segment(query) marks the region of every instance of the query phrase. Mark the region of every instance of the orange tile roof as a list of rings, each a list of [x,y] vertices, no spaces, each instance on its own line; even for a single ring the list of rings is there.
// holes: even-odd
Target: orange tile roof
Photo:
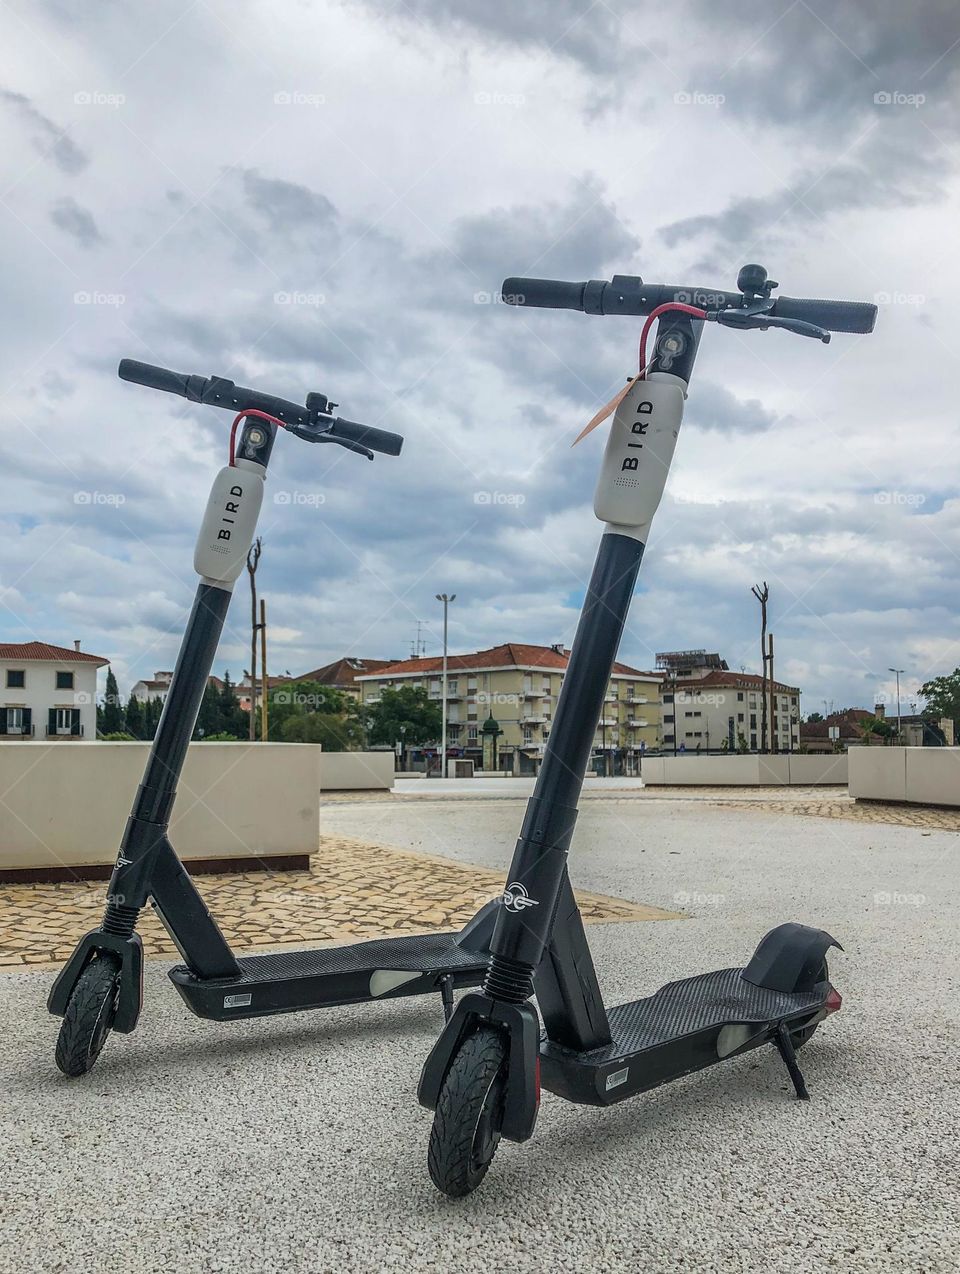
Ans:
[[[0,658],[10,660],[31,660],[61,662],[92,662],[100,666],[109,665],[109,660],[92,654],[37,641],[22,643],[0,643]]]
[[[449,654],[447,662],[449,672],[506,667],[540,667],[548,670],[565,671],[569,661],[569,651],[559,652],[552,647],[523,643],[509,642],[491,648],[466,654]],[[386,665],[371,674],[358,675],[358,680],[377,679],[399,675],[410,675],[443,671],[442,655],[409,659]],[[641,671],[619,662],[614,665],[614,675],[653,677],[658,675]]]

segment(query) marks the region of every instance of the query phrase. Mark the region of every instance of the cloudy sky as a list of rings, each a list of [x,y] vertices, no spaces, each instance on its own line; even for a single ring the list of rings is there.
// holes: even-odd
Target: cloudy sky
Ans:
[[[788,294],[879,300],[877,332],[821,344],[778,333],[706,332],[671,479],[651,539],[621,657],[648,668],[657,650],[703,646],[757,672],[757,609],[749,585],[768,580],[780,676],[802,687],[806,712],[892,694],[891,664],[904,668],[905,703],[924,679],[960,664],[957,341],[948,306],[960,283],[957,258],[960,13],[949,0],[894,0],[634,3],[555,0],[479,5],[460,0],[104,3],[13,0],[4,7],[2,274],[6,295],[0,402],[3,475],[0,639],[73,643],[112,659],[121,687],[172,664],[193,586],[191,547],[213,471],[224,462],[229,416],[118,382],[114,368],[124,355],[293,397],[320,389],[347,415],[405,433],[403,457],[374,462],[280,438],[261,524],[274,670],[299,672],[339,655],[406,656],[421,619],[429,653],[439,650],[437,591],[455,592],[450,645],[462,651],[506,640],[570,641],[599,532],[590,505],[603,432],[570,451],[572,437],[636,366],[637,321],[508,308],[494,300],[504,275],[608,279],[613,272],[730,289],[743,262],[761,261]],[[243,671],[248,608],[244,582],[216,666]]]

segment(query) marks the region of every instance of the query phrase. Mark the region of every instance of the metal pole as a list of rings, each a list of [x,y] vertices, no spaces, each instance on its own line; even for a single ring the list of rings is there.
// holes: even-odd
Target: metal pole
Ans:
[[[901,710],[900,687],[900,675],[906,670],[891,668],[887,670],[894,672],[896,676],[897,715],[898,729],[898,743],[900,743],[902,732]]]
[[[440,775],[442,779],[447,777],[447,681],[448,659],[448,607],[456,598],[455,594],[448,595],[444,593],[435,595],[437,600],[443,603],[443,643],[441,696],[442,694],[442,732],[440,750]]]
[[[267,655],[266,621],[265,600],[261,598],[260,603],[260,623],[261,655],[262,695],[261,741],[267,742],[268,738],[268,688]]]

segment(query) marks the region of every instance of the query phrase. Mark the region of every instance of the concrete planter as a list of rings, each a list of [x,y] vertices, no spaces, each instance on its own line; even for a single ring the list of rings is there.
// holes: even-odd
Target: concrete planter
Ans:
[[[644,758],[641,777],[645,786],[772,786],[845,784],[847,780],[847,757],[843,755],[816,756],[803,754],[761,755],[748,754],[727,756],[699,756],[691,755]]]
[[[849,794],[858,799],[960,807],[960,748],[883,748],[856,748],[849,753],[850,767]]]
[[[318,846],[320,790],[392,787],[393,779],[392,753],[323,753],[319,745],[210,742],[190,747],[169,833],[178,853],[197,870],[247,870],[260,866],[281,869],[304,867]],[[77,875],[93,877],[106,874],[115,858],[134,794],[141,779],[149,743],[6,743],[0,749],[0,879],[67,879]]]

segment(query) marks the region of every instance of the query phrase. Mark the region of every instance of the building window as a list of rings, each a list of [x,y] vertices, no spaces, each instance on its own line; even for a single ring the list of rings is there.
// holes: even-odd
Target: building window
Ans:
[[[533,741],[531,728],[527,726],[523,726],[523,741],[524,745],[531,745]]]
[[[469,742],[476,742],[478,735],[478,727],[474,724],[472,725],[468,725],[467,737]]]
[[[452,695],[457,693],[458,685],[458,678],[450,678],[448,681],[448,693]]]
[[[22,731],[23,723],[23,709],[19,707],[6,708],[6,727],[8,733],[18,733]]]
[[[55,727],[58,732],[70,732],[72,724],[72,714],[73,710],[69,708],[56,708]]]
[[[25,670],[7,670],[6,677],[6,686],[10,689],[25,687]]]
[[[757,720],[756,713],[753,711],[750,715],[750,729],[755,730],[757,726]]]
[[[755,749],[757,746],[757,738],[756,734],[751,734],[750,741],[750,746]]]
[[[662,697],[662,702],[665,704],[674,702],[674,696],[671,692],[671,694],[664,694]]]
[[[56,671],[56,689],[61,690],[72,690],[74,687],[74,673],[70,671]]]
[[[672,724],[675,722],[675,716],[672,714],[664,714],[662,722]]]
[[[744,702],[744,692],[739,691],[737,695],[738,702]]]
[[[745,718],[743,712],[737,714],[737,719],[738,723],[743,723]]]

